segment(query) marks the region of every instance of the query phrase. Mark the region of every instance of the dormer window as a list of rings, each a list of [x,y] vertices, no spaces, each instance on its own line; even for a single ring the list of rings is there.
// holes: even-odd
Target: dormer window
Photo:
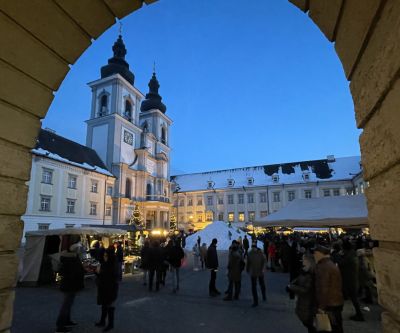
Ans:
[[[279,181],[279,175],[277,174],[273,174],[272,176],[272,180],[274,183],[278,183]]]
[[[233,187],[235,182],[233,179],[228,179],[228,187]]]
[[[128,121],[132,121],[132,106],[129,100],[127,100],[126,99],[125,104],[124,119],[125,117]]]
[[[304,172],[303,175],[303,180],[307,182],[308,181],[310,180],[310,176],[309,172]]]
[[[247,180],[247,185],[251,185],[250,186],[254,184],[254,178],[252,177],[248,177]]]
[[[213,189],[215,184],[214,182],[210,180],[209,182],[208,180],[207,187],[209,189]]]

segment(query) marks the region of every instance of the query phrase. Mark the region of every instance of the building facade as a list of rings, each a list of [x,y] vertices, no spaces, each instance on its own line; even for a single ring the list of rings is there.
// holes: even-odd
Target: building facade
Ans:
[[[172,121],[166,114],[166,108],[158,91],[160,86],[154,71],[149,83],[149,92],[144,96],[134,85],[135,76],[130,70],[125,58],[127,51],[120,35],[113,46],[113,57],[108,60],[108,64],[102,67],[100,79],[89,83],[92,93],[91,115],[87,121],[86,147],[57,135],[50,130],[41,130],[37,146],[32,152],[33,156],[31,179],[29,183],[28,208],[24,217],[25,231],[49,228],[95,224],[125,224],[130,222],[135,207],[139,208],[143,226],[147,229],[162,228],[168,229],[169,225],[171,204],[170,200],[171,188],[169,180],[170,164],[169,129]]]
[[[48,130],[41,130],[38,139],[36,148],[32,150],[32,164],[26,213],[22,218],[25,225],[24,230],[26,231],[61,228],[96,224],[94,225],[111,224],[112,218],[112,193],[116,179],[107,169],[94,150],[64,138]]]
[[[169,229],[170,193],[169,170],[170,159],[169,130],[172,121],[166,114],[166,107],[162,102],[158,90],[160,86],[154,71],[149,84],[149,92],[144,96],[134,85],[134,75],[129,69],[129,64],[125,61],[126,48],[120,35],[113,47],[113,57],[108,60],[108,64],[101,68],[101,78],[88,84],[92,91],[92,105],[90,118],[87,122],[87,134],[86,145],[96,151],[106,166],[117,179],[113,192],[113,223],[118,224],[129,223],[134,207],[137,205],[142,215],[144,225],[147,229],[160,228]]]
[[[357,194],[362,193],[367,185],[362,178],[362,171],[360,157],[351,157],[337,158],[329,155],[326,159],[259,166],[172,176],[173,188],[173,201],[174,213],[177,218],[178,227],[187,230],[195,230],[203,228],[214,220],[218,220],[237,224],[239,226],[243,226],[268,215],[287,205],[291,201],[297,199]]]

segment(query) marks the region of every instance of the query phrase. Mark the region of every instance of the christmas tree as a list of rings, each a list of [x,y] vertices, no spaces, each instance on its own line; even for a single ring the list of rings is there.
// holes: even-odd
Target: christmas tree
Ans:
[[[176,218],[174,214],[172,214],[170,218],[170,230],[173,231],[177,229],[177,222]]]
[[[131,216],[129,223],[130,225],[134,225],[139,228],[142,228],[143,226],[143,217],[141,213],[137,204],[135,204],[134,209]]]

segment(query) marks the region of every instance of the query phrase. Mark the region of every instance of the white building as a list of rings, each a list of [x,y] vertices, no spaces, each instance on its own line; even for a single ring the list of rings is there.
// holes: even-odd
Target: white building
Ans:
[[[194,229],[201,229],[214,220],[219,220],[244,225],[278,210],[294,199],[345,195],[363,192],[366,185],[363,180],[360,157],[351,157],[337,158],[329,155],[326,159],[231,169],[172,176],[174,195],[174,212],[177,216],[178,226],[187,230]]]
[[[125,59],[126,48],[120,35],[113,47],[113,57],[108,60],[108,64],[101,68],[101,78],[88,84],[92,91],[92,105],[87,127],[86,147],[56,135],[48,131],[42,130],[40,135],[55,140],[54,144],[44,145],[40,136],[37,147],[33,151],[33,160],[31,178],[29,185],[28,209],[23,219],[26,224],[25,230],[31,230],[87,224],[124,224],[129,222],[135,205],[139,207],[146,228],[169,228],[170,195],[169,166],[170,151],[169,142],[169,128],[172,122],[166,115],[166,107],[161,101],[161,97],[158,93],[159,83],[154,72],[149,84],[149,93],[144,96],[134,85],[134,75]],[[74,182],[76,188],[71,188],[70,183]],[[88,160],[88,155],[94,159]]]
[[[29,186],[27,209],[25,214],[22,218],[25,223],[24,231],[60,228],[96,224],[111,224],[112,202],[111,196],[116,178],[109,172],[94,150],[55,134],[53,131],[41,130],[38,139],[36,148],[32,150],[32,165]]]

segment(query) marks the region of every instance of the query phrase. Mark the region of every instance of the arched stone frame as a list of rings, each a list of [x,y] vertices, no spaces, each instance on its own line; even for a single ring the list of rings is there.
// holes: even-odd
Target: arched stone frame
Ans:
[[[108,115],[110,110],[110,93],[104,89],[103,89],[97,97],[97,104],[95,112],[96,112],[95,117],[102,117]]]
[[[132,196],[132,182],[130,178],[128,177],[130,176],[126,177],[125,182],[125,197],[130,199]]]
[[[160,130],[160,140],[163,144],[168,145],[168,133],[166,125],[163,123],[162,125],[161,123]]]
[[[53,98],[53,92],[58,89],[69,68],[90,44],[92,38],[96,38],[115,22],[115,17],[121,18],[144,5],[142,0],[128,0],[110,1],[106,0],[97,2],[47,1],[40,2],[26,1],[6,1],[1,4],[2,12],[13,20],[1,15],[1,22],[13,38],[4,41],[0,64],[0,75],[7,84],[0,87],[0,110],[2,117],[0,124],[0,189],[5,200],[0,203],[0,264],[7,272],[0,282],[0,332],[7,331],[11,324],[17,258],[15,252],[21,238],[22,228],[20,217],[25,211],[26,205],[27,187],[25,183],[29,178],[31,163],[30,150],[34,145],[40,126],[40,119],[44,117]],[[364,129],[360,139],[365,180],[370,182],[370,186],[366,193],[368,201],[369,219],[372,237],[380,241],[380,247],[374,251],[376,258],[377,278],[380,301],[385,310],[383,314],[383,324],[385,332],[400,332],[399,294],[400,286],[400,226],[398,222],[400,193],[400,118],[397,111],[400,103],[400,37],[400,2],[396,0],[289,0],[309,15],[330,41],[335,42],[335,48],[342,62],[346,75],[351,82],[350,87],[353,97],[358,127]],[[156,0],[143,0],[148,5]],[[25,92],[23,96],[17,93],[21,90]]]

